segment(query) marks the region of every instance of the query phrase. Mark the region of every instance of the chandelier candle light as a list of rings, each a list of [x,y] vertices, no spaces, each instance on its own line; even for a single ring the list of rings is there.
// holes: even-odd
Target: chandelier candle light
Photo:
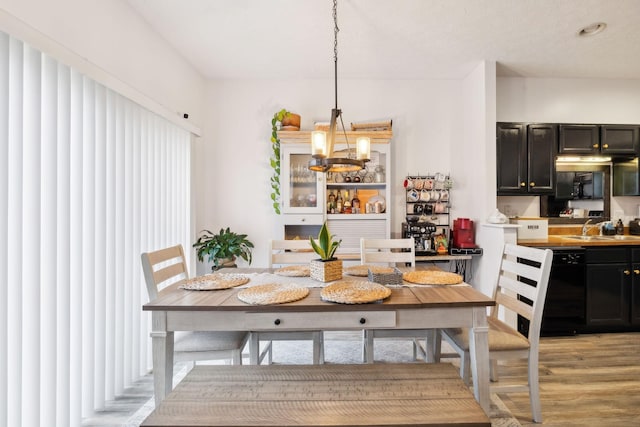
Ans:
[[[331,117],[329,129],[329,133],[322,131],[313,131],[311,135],[311,144],[312,158],[309,163],[308,168],[313,171],[320,172],[351,172],[360,170],[364,168],[366,162],[370,160],[370,138],[362,136],[357,138],[355,154],[350,148],[342,119],[341,111],[338,107],[337,96],[337,37],[339,30],[337,23],[337,0],[333,0],[333,7],[334,33],[334,73],[335,107],[331,111]],[[343,156],[336,156],[334,152],[334,148],[336,137],[337,118],[340,118],[345,140],[347,144],[346,154]]]

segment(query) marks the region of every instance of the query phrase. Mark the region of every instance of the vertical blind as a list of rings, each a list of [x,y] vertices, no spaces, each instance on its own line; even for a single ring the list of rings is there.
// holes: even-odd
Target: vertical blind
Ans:
[[[147,300],[139,253],[177,244],[190,245],[190,172],[191,134],[11,36],[0,32],[0,426],[80,426],[83,418],[100,409],[150,368],[149,316],[140,309]]]

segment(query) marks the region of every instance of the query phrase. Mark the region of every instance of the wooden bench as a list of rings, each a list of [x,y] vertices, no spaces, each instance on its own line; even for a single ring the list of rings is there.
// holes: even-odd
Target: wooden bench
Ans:
[[[232,366],[196,366],[143,422],[142,426],[378,426],[490,426],[491,422],[451,364],[367,364],[363,365],[300,365]]]

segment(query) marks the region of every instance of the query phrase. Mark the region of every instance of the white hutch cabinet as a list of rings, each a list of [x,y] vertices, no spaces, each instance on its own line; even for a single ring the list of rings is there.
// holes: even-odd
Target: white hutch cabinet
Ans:
[[[392,200],[389,179],[391,175],[390,143],[392,131],[348,131],[347,136],[352,149],[358,136],[368,136],[371,140],[371,161],[367,163],[366,168],[358,173],[344,174],[327,174],[311,172],[306,167],[311,158],[310,141],[311,136],[309,131],[282,131],[278,134],[281,145],[281,216],[281,234],[275,238],[291,239],[296,238],[306,239],[310,236],[316,236],[323,222],[327,220],[329,231],[342,241],[338,254],[359,256],[359,243],[361,237],[374,238],[390,238],[390,217],[391,207],[386,204]],[[337,200],[338,194],[345,200],[353,198],[356,194],[360,202],[360,209],[351,213],[332,213],[328,203],[332,195]],[[335,151],[347,149],[343,134],[337,134]]]

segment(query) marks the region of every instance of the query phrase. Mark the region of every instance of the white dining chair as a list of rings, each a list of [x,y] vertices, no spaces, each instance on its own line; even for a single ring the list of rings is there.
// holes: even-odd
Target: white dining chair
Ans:
[[[542,418],[539,394],[539,341],[542,318],[553,254],[551,250],[527,247],[513,244],[505,244],[493,292],[496,303],[487,319],[489,328],[488,334],[490,361],[491,382],[498,382],[497,360],[514,359],[526,359],[528,363],[528,380],[526,384],[491,384],[491,392],[498,393],[529,391],[533,421],[537,423],[542,422]],[[442,329],[437,335],[438,340],[433,349],[436,361],[440,359],[440,337],[444,338],[460,356],[460,374],[466,384],[470,384],[469,330],[464,328]],[[500,319],[498,314],[503,312],[511,311],[529,320],[528,334],[524,335]]]
[[[249,338],[249,333],[240,331],[175,331],[174,336],[174,362],[187,361],[193,362],[207,360],[216,360],[229,359],[233,365],[242,365],[242,351]],[[151,252],[142,253],[141,258],[148,296],[150,301],[156,299],[160,290],[169,285],[182,282],[188,279],[188,271],[182,245],[178,245]]]
[[[415,242],[413,238],[391,239],[373,239],[361,238],[360,243],[360,255],[362,264],[383,264],[389,266],[408,266],[415,267]],[[413,358],[416,359],[419,352],[425,357],[424,351],[419,344],[419,339],[426,339],[429,334],[433,330],[372,329],[365,329],[363,341],[363,360],[367,363],[374,363],[374,340],[379,338],[408,339],[412,340],[413,350]]]
[[[312,341],[312,360],[313,364],[324,364],[324,344],[323,331],[314,330],[312,331],[284,331],[262,332],[252,332],[250,339],[250,345],[251,351],[258,350],[260,346],[260,342],[266,342],[260,354],[259,359],[261,361],[266,357],[270,365],[272,362],[272,341]],[[269,268],[283,267],[290,265],[308,265],[312,259],[317,259],[318,255],[313,252],[309,240],[270,240],[268,244],[269,264]]]

